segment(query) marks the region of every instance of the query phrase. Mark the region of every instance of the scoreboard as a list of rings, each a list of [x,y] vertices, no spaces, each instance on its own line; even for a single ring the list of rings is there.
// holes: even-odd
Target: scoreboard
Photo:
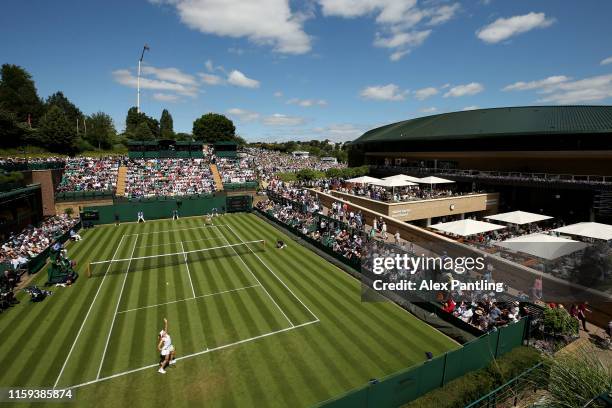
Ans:
[[[243,195],[241,196],[230,196],[226,197],[226,209],[228,213],[235,212],[244,212],[251,211],[252,207],[252,197],[248,195]]]

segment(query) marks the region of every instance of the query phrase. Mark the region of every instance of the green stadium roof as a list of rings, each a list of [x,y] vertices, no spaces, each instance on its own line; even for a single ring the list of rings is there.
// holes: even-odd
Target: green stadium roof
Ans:
[[[373,142],[424,140],[438,140],[467,139],[516,135],[557,134],[579,134],[612,133],[612,106],[532,106],[530,107],[516,107],[481,109],[440,114],[394,123],[370,130],[354,141],[355,144]]]

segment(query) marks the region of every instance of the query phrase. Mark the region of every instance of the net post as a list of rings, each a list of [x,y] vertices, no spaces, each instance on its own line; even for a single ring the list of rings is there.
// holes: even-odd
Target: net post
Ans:
[[[88,263],[87,266],[87,274],[88,278],[91,278],[92,277],[91,268],[91,263]]]

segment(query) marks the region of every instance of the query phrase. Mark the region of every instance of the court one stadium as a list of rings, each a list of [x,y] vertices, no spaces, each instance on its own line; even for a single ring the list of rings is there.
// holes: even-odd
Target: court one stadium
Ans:
[[[351,165],[369,164],[382,176],[403,173],[420,177],[430,175],[448,176],[464,185],[465,189],[479,188],[500,193],[500,208],[517,208],[538,212],[544,209],[550,214],[571,221],[596,221],[609,222],[612,218],[612,106],[533,106],[529,107],[507,107],[446,113],[407,120],[372,129],[353,141],[349,161]]]
[[[514,379],[546,376],[540,353],[533,345],[577,341],[578,319],[571,318],[571,335],[558,336],[546,329],[546,315],[589,305],[583,329],[600,330],[611,320],[610,269],[598,268],[611,252],[612,106],[558,106],[485,109],[428,116],[372,129],[350,143],[348,165],[303,154],[297,155],[229,142],[131,141],[126,154],[96,157],[1,158],[0,166],[5,174],[20,173],[0,194],[0,211],[4,217],[3,276],[12,279],[3,289],[0,331],[11,334],[0,343],[5,370],[0,371],[1,387],[70,392],[76,399],[56,398],[74,406],[245,406],[396,407],[414,403],[474,375],[494,378],[486,389],[461,405],[530,394],[533,382]],[[373,274],[368,263],[378,255],[415,260],[427,256],[447,268],[391,266]],[[426,293],[407,293],[413,281],[433,283]],[[466,259],[477,260],[478,271],[466,267]],[[170,341],[175,357],[162,354]],[[385,285],[371,285],[376,274]]]

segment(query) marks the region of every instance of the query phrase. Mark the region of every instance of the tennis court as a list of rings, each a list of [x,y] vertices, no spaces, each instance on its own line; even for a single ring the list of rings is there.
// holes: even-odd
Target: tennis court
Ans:
[[[134,406],[156,406],[178,397],[182,402],[173,405],[204,403],[208,406],[309,406],[424,360],[426,350],[436,355],[460,346],[392,303],[361,303],[359,282],[250,213],[217,217],[207,226],[202,217],[100,227],[82,232],[83,240],[71,246],[68,255],[78,261],[81,278],[72,288],[56,288],[54,296],[37,305],[23,304],[0,319],[0,329],[10,328],[14,334],[0,344],[2,361],[15,369],[0,373],[0,381],[5,384],[51,387],[75,387],[79,400],[102,406],[121,400],[134,401]],[[169,330],[177,351],[178,363],[164,375],[157,373],[156,339],[164,316],[169,319]],[[273,245],[279,237],[290,245],[279,251]],[[167,396],[153,398],[161,387],[172,389]]]

